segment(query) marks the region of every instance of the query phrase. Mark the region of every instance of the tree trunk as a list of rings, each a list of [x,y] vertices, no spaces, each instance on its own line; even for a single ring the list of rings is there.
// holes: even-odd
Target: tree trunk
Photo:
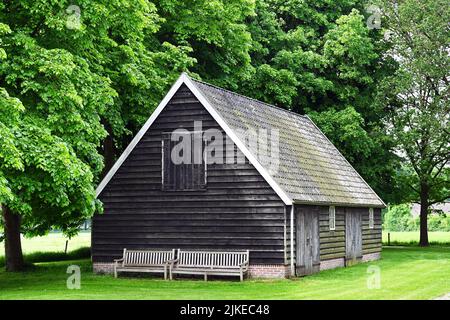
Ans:
[[[420,193],[420,237],[419,246],[425,247],[429,246],[428,235],[428,228],[427,224],[429,201],[429,189],[427,185],[425,184],[421,184]]]
[[[107,130],[108,134],[103,143],[103,153],[105,166],[102,173],[102,178],[107,174],[114,164],[115,154],[115,148],[112,134],[112,130],[110,126],[108,124],[104,124],[106,130]]]
[[[15,214],[6,206],[2,204],[2,209],[4,224],[4,231],[5,253],[5,265],[7,271],[20,271],[24,268],[24,263],[21,245],[20,230],[20,216]]]

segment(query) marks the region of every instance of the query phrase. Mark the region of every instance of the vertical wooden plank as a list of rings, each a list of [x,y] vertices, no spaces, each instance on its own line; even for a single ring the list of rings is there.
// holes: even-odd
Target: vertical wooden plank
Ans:
[[[312,227],[313,235],[313,264],[316,265],[320,263],[320,243],[319,222],[319,212],[314,212],[313,217],[313,229]],[[313,270],[313,272],[319,271],[317,270]]]
[[[362,213],[358,212],[355,214],[356,222],[355,220],[356,237],[355,246],[356,244],[355,253],[355,257],[357,258],[361,258],[362,256]]]

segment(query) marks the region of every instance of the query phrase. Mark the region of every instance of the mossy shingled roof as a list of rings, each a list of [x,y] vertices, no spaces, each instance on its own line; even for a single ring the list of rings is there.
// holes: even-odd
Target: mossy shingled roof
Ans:
[[[223,89],[206,83],[191,79],[195,85],[216,111],[241,140],[245,141],[244,132],[249,129],[259,133],[261,129],[270,132],[277,130],[279,137],[279,155],[276,170],[268,170],[275,181],[294,202],[303,203],[367,206],[384,207],[384,203],[329,140],[309,118]],[[272,139],[273,135],[268,134],[270,144],[275,145],[277,139]],[[262,166],[267,159],[258,159]]]

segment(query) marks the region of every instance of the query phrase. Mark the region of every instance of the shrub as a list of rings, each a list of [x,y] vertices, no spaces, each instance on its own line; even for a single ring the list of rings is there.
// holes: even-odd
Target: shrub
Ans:
[[[428,218],[428,230],[431,231],[450,231],[450,215],[442,214],[430,214]]]
[[[418,231],[420,227],[420,219],[418,216],[414,217],[411,214],[411,204],[401,204],[399,205],[389,206],[386,212],[384,212],[383,219],[383,229],[387,231]],[[440,213],[441,214],[434,213],[428,215],[428,231],[450,231],[450,214]]]
[[[410,228],[414,228],[414,223],[409,221],[412,220],[411,211],[411,206],[408,204],[399,204],[401,205],[390,206],[387,211],[384,215],[383,228],[388,231],[411,231]]]

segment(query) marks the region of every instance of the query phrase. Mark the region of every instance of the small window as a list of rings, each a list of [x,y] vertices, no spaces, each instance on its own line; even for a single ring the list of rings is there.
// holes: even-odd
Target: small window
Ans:
[[[331,230],[335,230],[335,206],[330,206],[329,209],[329,229]]]
[[[204,143],[201,132],[186,132],[170,133],[163,134],[161,144],[162,164],[161,162],[162,178],[162,189],[170,191],[197,190],[206,189],[206,183],[207,179],[206,172],[207,168],[204,156]]]
[[[369,208],[369,228],[372,229],[374,228],[374,213],[373,208]]]

